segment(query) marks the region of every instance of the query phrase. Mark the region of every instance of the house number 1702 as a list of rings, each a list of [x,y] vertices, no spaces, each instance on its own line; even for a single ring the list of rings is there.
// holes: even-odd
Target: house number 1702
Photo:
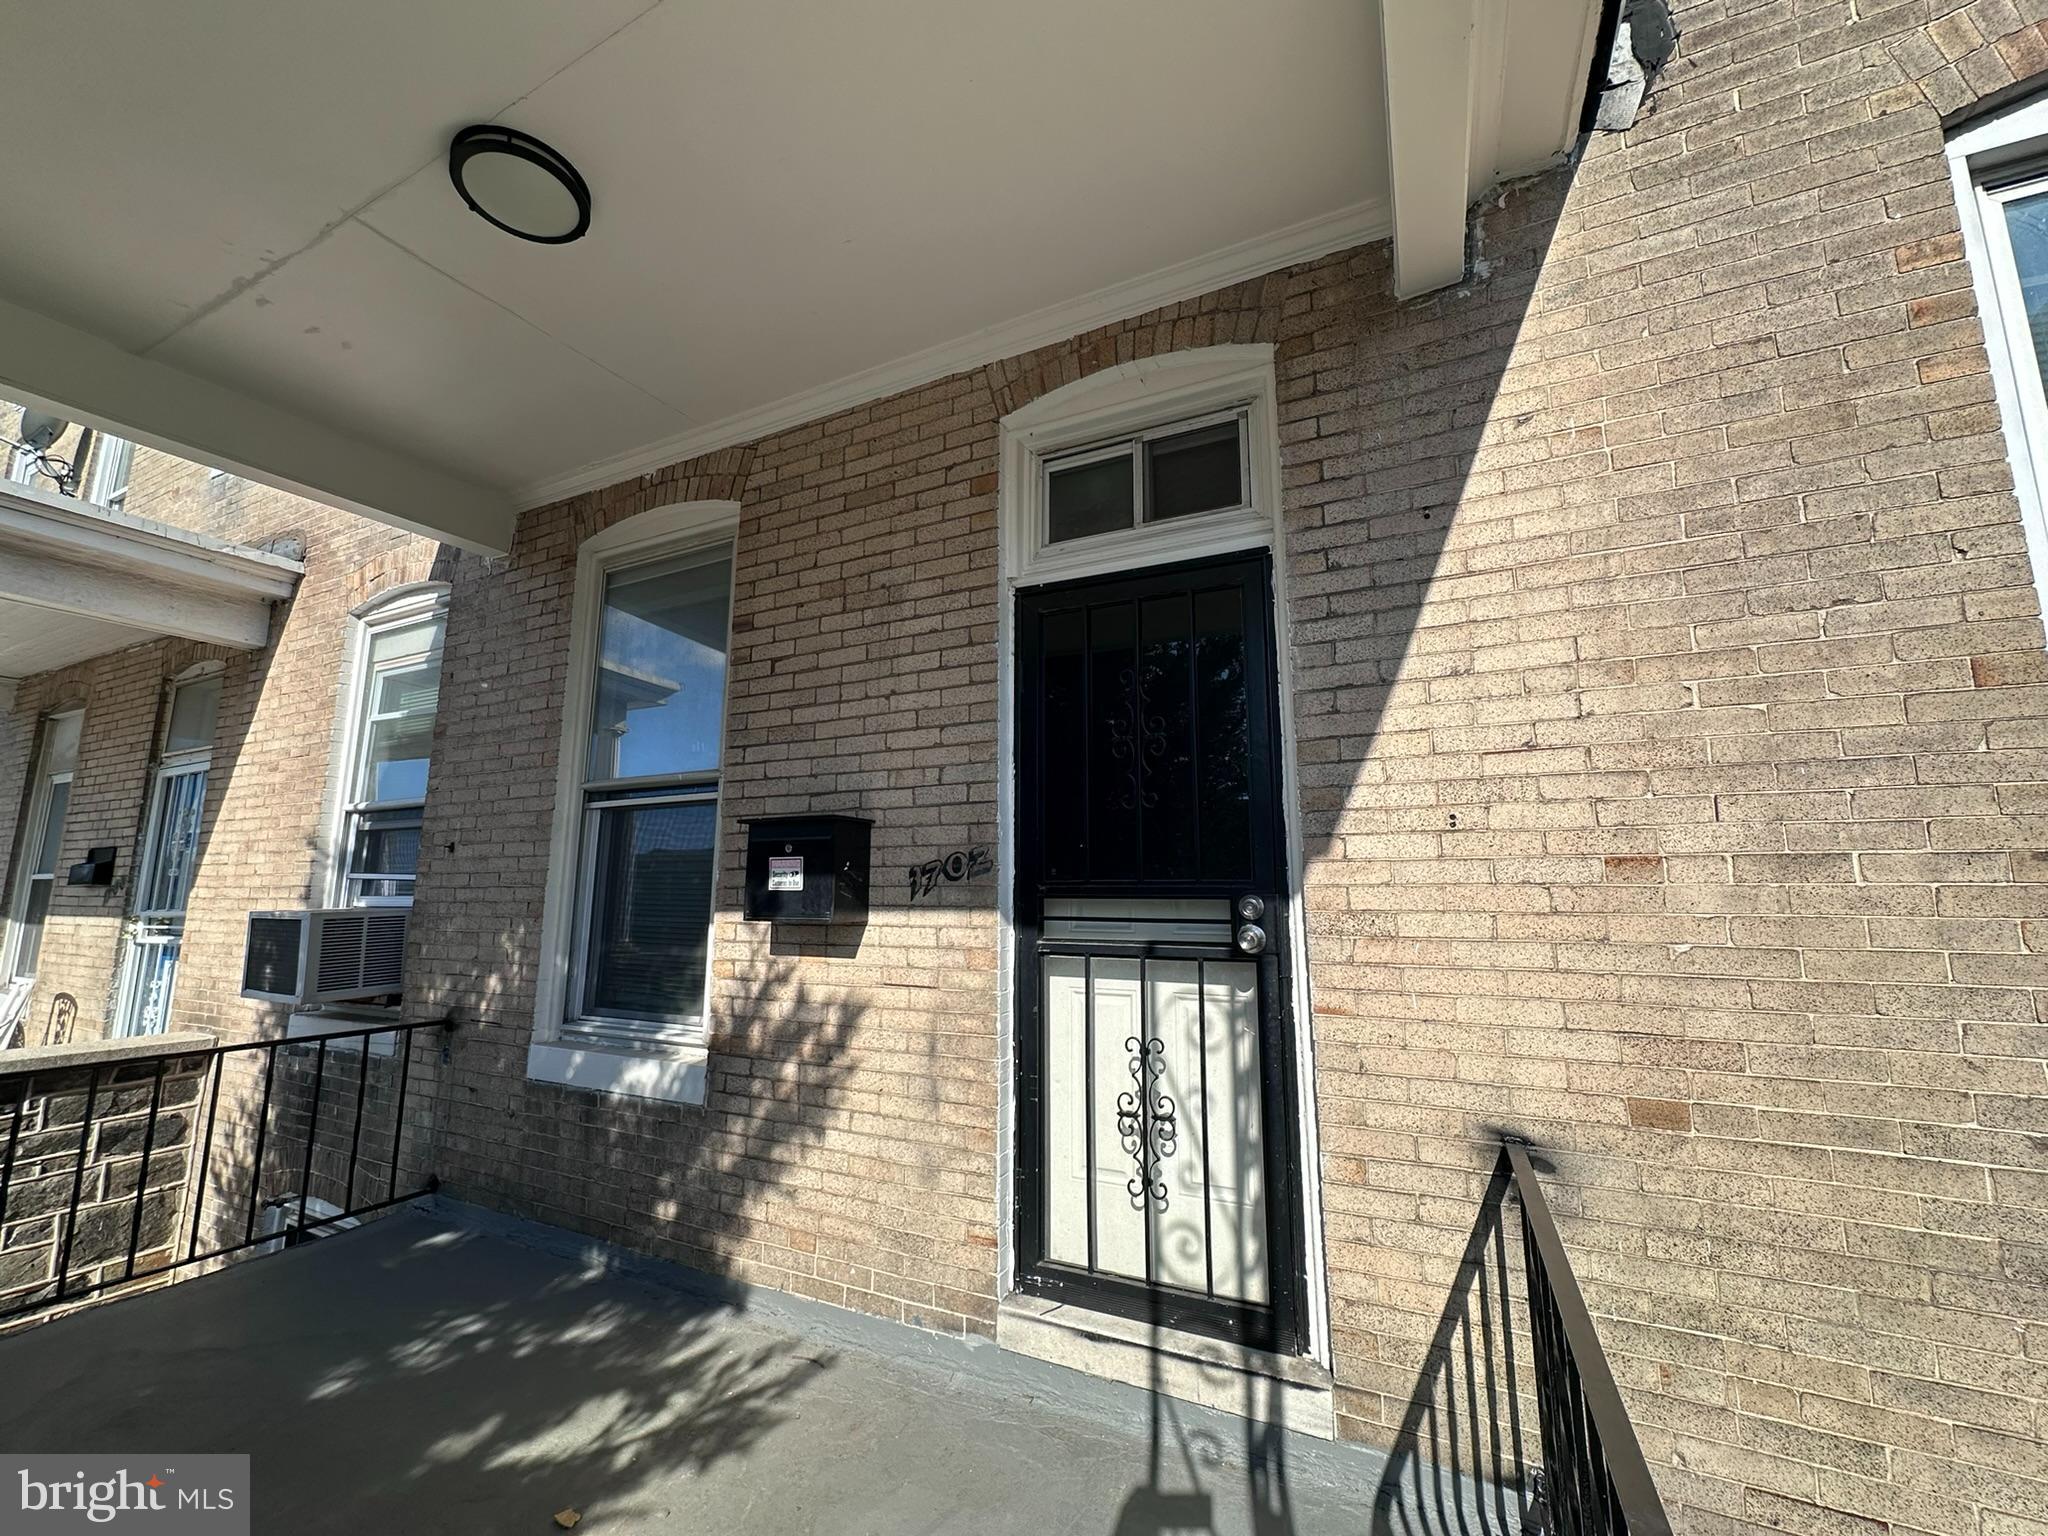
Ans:
[[[915,900],[932,892],[941,882],[954,883],[992,872],[993,864],[987,845],[979,845],[965,850],[957,850],[941,857],[935,857],[907,870],[910,899]]]

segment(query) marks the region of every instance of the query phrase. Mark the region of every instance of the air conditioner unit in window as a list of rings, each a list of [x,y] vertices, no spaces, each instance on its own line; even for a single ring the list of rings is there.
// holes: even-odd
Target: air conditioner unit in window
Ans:
[[[241,996],[267,1001],[304,1005],[367,999],[401,992],[409,909],[388,907],[258,912],[249,913]]]

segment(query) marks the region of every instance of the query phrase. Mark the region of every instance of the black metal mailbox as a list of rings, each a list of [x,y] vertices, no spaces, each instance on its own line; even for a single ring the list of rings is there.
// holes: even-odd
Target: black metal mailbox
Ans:
[[[855,816],[826,814],[748,818],[744,914],[746,920],[798,924],[822,924],[864,920],[868,910],[871,820]]]
[[[106,886],[112,883],[117,854],[115,846],[98,846],[89,849],[85,860],[68,867],[66,884],[71,885]]]

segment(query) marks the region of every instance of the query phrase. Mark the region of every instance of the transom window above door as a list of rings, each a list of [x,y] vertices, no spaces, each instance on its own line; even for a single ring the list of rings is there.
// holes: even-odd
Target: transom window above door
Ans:
[[[1245,411],[1238,410],[1210,419],[1178,423],[1116,442],[1062,454],[1044,461],[1047,544],[1061,544],[1180,518],[1248,509],[1251,505]]]
[[[998,511],[1006,579],[1023,586],[1272,547],[1278,532],[1279,458],[1277,389],[1271,345],[1216,345],[1117,364],[1041,396],[1003,417]]]

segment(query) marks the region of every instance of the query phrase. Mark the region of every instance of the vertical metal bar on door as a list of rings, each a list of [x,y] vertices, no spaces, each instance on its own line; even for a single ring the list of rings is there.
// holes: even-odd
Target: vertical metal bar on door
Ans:
[[[1214,1296],[1213,1241],[1211,1227],[1211,1187],[1210,1150],[1211,1123],[1207,1067],[1206,1008],[1206,960],[1197,958],[1198,1037],[1200,1098],[1200,1120],[1198,1128],[1201,1143],[1202,1175],[1202,1211],[1205,1276],[1205,1292]]]
[[[1138,1011],[1137,1066],[1140,1202],[1145,1251],[1145,1276],[1148,1284],[1157,1282],[1152,1203],[1152,1157],[1151,1153],[1152,1119],[1149,1083],[1149,989],[1146,957],[1140,956],[1138,963]]]
[[[1085,1129],[1084,1184],[1085,1188],[1087,1268],[1092,1272],[1098,1268],[1097,1210],[1094,1080],[1094,996],[1092,971],[1093,955],[1084,955],[1084,1078],[1082,1107]]]

